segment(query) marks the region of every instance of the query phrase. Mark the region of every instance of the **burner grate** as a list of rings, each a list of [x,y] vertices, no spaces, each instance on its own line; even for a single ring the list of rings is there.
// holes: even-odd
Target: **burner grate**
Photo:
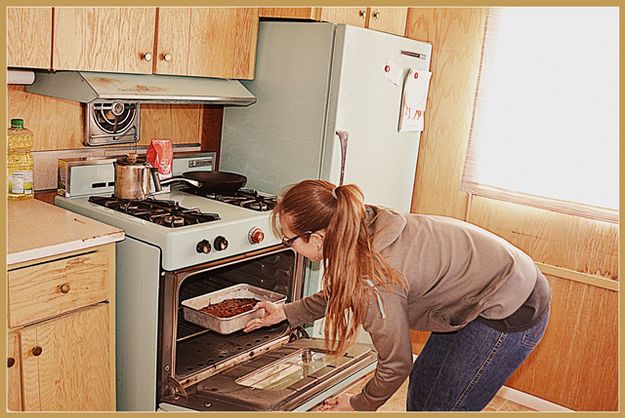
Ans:
[[[119,199],[114,196],[109,197],[91,196],[88,201],[96,204],[152,222],[156,224],[171,228],[186,226],[219,220],[220,216],[215,213],[205,213],[196,208],[186,208],[179,206],[178,202],[170,200],[159,200],[151,198],[138,201]]]
[[[205,197],[211,199],[257,211],[271,211],[275,206],[277,201],[277,197],[273,195],[263,195],[253,189],[244,188],[231,192],[223,192],[219,193],[211,192],[205,192],[199,189],[190,187],[183,187],[181,191]]]

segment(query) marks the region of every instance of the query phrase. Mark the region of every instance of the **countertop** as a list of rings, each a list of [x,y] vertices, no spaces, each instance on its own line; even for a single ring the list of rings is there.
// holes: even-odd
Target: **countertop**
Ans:
[[[32,199],[23,201],[8,201],[8,227],[7,263],[9,267],[14,264],[88,248],[124,240],[124,231],[119,229],[38,200]]]

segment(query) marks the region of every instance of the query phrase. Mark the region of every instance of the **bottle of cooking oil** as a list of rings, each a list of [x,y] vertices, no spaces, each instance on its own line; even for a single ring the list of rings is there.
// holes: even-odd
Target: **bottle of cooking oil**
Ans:
[[[8,130],[8,144],[7,163],[8,171],[7,175],[8,187],[8,198],[15,200],[31,199],[34,197],[33,182],[33,159],[31,150],[33,142],[33,135],[31,131],[25,128],[23,119],[11,119],[11,126]]]

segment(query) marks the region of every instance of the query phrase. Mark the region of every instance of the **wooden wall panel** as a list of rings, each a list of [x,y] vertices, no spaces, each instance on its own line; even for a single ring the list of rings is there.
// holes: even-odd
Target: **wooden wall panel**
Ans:
[[[87,148],[82,143],[85,134],[84,115],[85,105],[75,101],[55,98],[26,92],[24,86],[9,85],[7,91],[8,104],[7,123],[12,118],[24,118],[26,127],[33,131],[34,139],[33,150],[37,151]],[[197,144],[201,142],[202,105],[189,105],[143,104],[141,110],[141,137],[140,144],[147,145],[152,138],[163,138],[172,139],[173,144]]]
[[[590,219],[474,196],[471,203],[469,221],[486,229],[506,239],[525,251],[536,261],[554,266],[613,279],[618,279],[618,224],[596,221]]]
[[[468,220],[489,230],[512,242],[543,264],[602,277],[610,281],[618,281],[618,225],[477,197],[470,198],[460,190],[460,185],[472,114],[486,9],[410,8],[405,36],[433,43],[432,74],[424,131],[422,135],[412,205],[412,212],[440,214]],[[618,292],[564,278],[548,277],[552,287],[552,318],[546,335],[536,351],[507,382],[507,386],[576,410],[615,410],[618,406],[618,336],[617,332]],[[412,333],[413,351],[420,352],[430,333],[416,331]]]
[[[547,331],[536,349],[506,383],[507,386],[553,402],[574,410],[598,410],[615,411],[618,406],[618,293],[585,284],[548,276],[552,291],[552,309]]]
[[[289,18],[296,19],[307,19],[314,20],[318,18],[319,8],[313,7],[280,7],[266,8],[262,7],[264,8],[259,8],[259,17]]]
[[[486,9],[478,8],[409,8],[406,30],[406,36],[413,39],[427,41],[433,44],[431,68],[432,76],[425,115],[425,129],[422,133],[413,196],[412,212],[438,214],[464,219],[467,201],[466,193],[460,191],[460,181],[467,146],[473,106],[473,99],[476,85],[486,13]]]

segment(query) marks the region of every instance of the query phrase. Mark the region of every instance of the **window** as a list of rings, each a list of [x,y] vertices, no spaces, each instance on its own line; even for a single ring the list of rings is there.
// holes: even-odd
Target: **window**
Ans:
[[[462,189],[473,194],[584,216],[613,221],[618,220],[619,58],[619,9],[614,7],[518,7],[490,9],[488,14],[470,140],[463,174]]]

